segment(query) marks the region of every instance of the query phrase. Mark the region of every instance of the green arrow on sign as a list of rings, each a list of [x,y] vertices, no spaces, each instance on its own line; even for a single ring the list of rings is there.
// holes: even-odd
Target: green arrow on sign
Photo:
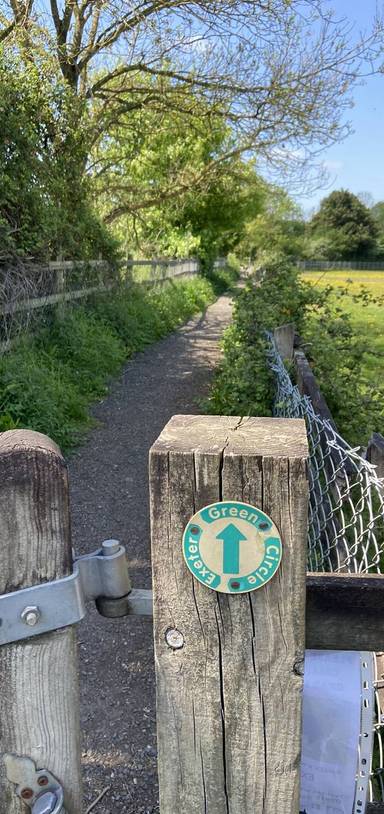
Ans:
[[[234,524],[230,523],[215,538],[223,541],[223,574],[238,574],[240,571],[240,541],[243,541],[247,539]]]

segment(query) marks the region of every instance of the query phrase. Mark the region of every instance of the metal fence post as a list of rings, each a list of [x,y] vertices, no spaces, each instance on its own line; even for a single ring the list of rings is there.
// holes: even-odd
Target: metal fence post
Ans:
[[[265,814],[298,814],[301,738],[301,698],[303,679],[305,589],[308,493],[306,467],[308,453],[305,426],[303,420],[206,416],[174,416],[150,451],[150,474],[154,608],[155,661],[156,665],[160,801],[160,814],[254,814],[261,811]],[[254,506],[268,514],[279,529],[282,542],[281,567],[268,583],[248,594],[219,593],[198,581],[189,571],[182,553],[183,531],[195,512],[216,502],[236,501]],[[192,524],[191,534],[200,533]]]
[[[76,635],[73,626],[57,631],[0,647],[0,809],[8,814],[23,814],[27,810],[6,776],[4,758],[7,753],[32,758],[38,767],[52,772],[63,785],[65,796],[65,811],[69,814],[81,814],[81,799],[79,702]],[[0,595],[68,575],[72,568],[67,469],[59,449],[45,435],[25,430],[4,432],[0,437]]]

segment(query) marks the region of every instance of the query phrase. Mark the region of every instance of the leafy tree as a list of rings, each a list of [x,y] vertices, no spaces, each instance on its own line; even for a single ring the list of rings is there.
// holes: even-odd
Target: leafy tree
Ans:
[[[175,214],[180,228],[189,228],[192,234],[199,238],[199,255],[208,265],[215,256],[226,255],[239,246],[244,235],[247,222],[255,216],[262,209],[264,196],[262,183],[252,164],[244,162],[236,156],[230,161],[226,160],[225,173],[220,173],[209,186],[196,194],[193,189],[186,198],[184,206],[180,212]]]
[[[236,242],[240,237],[246,209],[253,219],[261,207],[253,199],[255,188],[244,167],[256,157],[259,174],[265,166],[280,171],[303,170],[310,160],[314,134],[318,150],[346,134],[343,116],[363,60],[374,60],[378,47],[377,30],[364,40],[352,41],[348,27],[326,10],[326,0],[228,0],[218,3],[182,0],[48,0],[0,0],[0,40],[10,60],[19,59],[20,86],[31,75],[36,83],[25,119],[32,127],[31,153],[39,164],[24,166],[28,195],[16,195],[14,210],[21,204],[15,235],[20,233],[20,223],[31,248],[41,238],[40,252],[52,253],[60,247],[73,256],[89,256],[108,244],[105,231],[95,217],[90,194],[107,224],[115,224],[122,234],[126,217],[143,245],[153,245],[157,221],[160,250],[178,251],[183,233],[184,247],[189,251],[202,244],[213,248],[213,223],[220,232],[216,245],[230,245],[229,224],[232,218]],[[38,210],[35,219],[27,214],[27,197],[31,194]],[[4,218],[13,230],[13,218],[3,206]],[[45,214],[46,230],[37,227]],[[27,226],[33,219],[35,232]]]
[[[371,207],[371,213],[376,222],[379,229],[381,233],[384,233],[384,201],[380,201]]]
[[[384,258],[384,201],[380,201],[372,206],[370,210],[376,224],[378,231],[377,245],[377,249],[376,253],[378,258]]]
[[[212,119],[204,99],[194,97],[191,91],[190,103],[194,105],[194,115],[187,128],[184,114],[168,111],[159,112],[146,109],[128,114],[116,125],[112,126],[108,134],[94,149],[89,169],[97,204],[105,220],[123,241],[127,250],[148,255],[160,253],[174,255],[198,253],[207,259],[215,254],[226,253],[238,243],[246,220],[260,212],[260,202],[263,196],[261,182],[254,170],[252,162],[245,162],[237,154],[230,131],[223,122]]]
[[[372,209],[374,202],[373,194],[366,190],[358,193],[357,192],[357,196],[362,203],[369,209]]]
[[[1,249],[0,260],[6,261],[13,253],[33,259],[48,259],[60,251],[74,258],[92,256],[99,250],[106,253],[113,251],[113,242],[89,204],[88,180],[79,176],[79,164],[85,161],[86,151],[80,130],[73,127],[75,101],[67,87],[48,71],[41,71],[34,63],[27,66],[14,54],[0,48],[0,184],[0,219]]]
[[[264,184],[263,206],[256,218],[250,219],[246,225],[244,237],[241,244],[241,252],[252,259],[256,257],[258,253],[273,249],[276,253],[283,253],[287,256],[299,257],[302,251],[305,226],[300,209],[289,197],[285,191],[276,187],[272,187]]]
[[[69,88],[83,103],[76,108],[79,121],[86,119],[90,143],[94,144],[129,113],[146,109],[184,113],[187,128],[194,115],[193,95],[203,96],[212,116],[232,129],[238,154],[254,152],[261,168],[263,162],[280,169],[303,168],[310,158],[314,134],[317,145],[326,146],[346,134],[342,116],[349,104],[349,94],[362,67],[362,60],[374,60],[378,46],[376,30],[364,40],[352,41],[348,26],[333,16],[324,0],[255,0],[214,2],[177,0],[85,0],[50,0],[49,5],[40,0],[0,0],[1,38],[17,46],[26,63],[40,65],[47,60]]]
[[[370,210],[361,202],[357,196],[345,189],[333,192],[322,201],[319,210],[312,219],[310,225],[310,232],[315,239],[323,242],[323,252],[330,259],[352,259],[370,256],[375,252],[377,241],[378,229]]]

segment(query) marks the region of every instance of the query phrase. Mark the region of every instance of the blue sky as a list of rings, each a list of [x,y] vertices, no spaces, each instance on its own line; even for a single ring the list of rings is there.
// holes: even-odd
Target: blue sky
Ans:
[[[355,89],[354,96],[354,107],[349,112],[348,118],[352,125],[353,133],[343,142],[324,152],[322,160],[330,173],[330,182],[327,187],[317,191],[310,197],[298,197],[298,201],[306,212],[317,206],[322,198],[334,189],[346,188],[357,194],[363,191],[371,193],[375,201],[384,200],[384,75],[369,77],[363,86]],[[378,3],[374,0],[333,0],[332,5],[338,15],[356,23],[356,34],[360,30],[369,29],[376,10],[384,6],[384,1]]]

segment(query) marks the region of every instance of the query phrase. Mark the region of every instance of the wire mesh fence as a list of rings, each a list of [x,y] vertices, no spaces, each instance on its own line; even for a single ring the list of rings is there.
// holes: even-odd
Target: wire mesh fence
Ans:
[[[334,572],[359,574],[384,573],[384,481],[377,476],[375,467],[363,457],[359,448],[352,448],[337,432],[331,422],[316,414],[309,398],[300,394],[297,386],[293,384],[275,343],[272,334],[268,334],[269,345],[268,356],[275,382],[274,415],[279,417],[302,418],[306,421],[309,450],[309,483],[308,570],[312,572]],[[371,689],[372,703],[367,702],[365,721],[362,715],[354,814],[365,810],[359,804],[359,790],[365,786],[366,774],[369,767],[368,800],[373,801],[384,801],[384,716],[384,654],[372,654],[371,678],[366,678],[367,688]],[[365,755],[369,744],[369,758]],[[367,728],[367,717],[370,723]]]
[[[310,492],[310,505],[308,551],[308,570],[313,572],[382,573],[384,569],[384,481],[377,477],[375,467],[362,457],[358,448],[352,448],[337,432],[329,421],[316,415],[309,397],[301,395],[297,387],[292,382],[273,340],[270,335],[269,361],[275,377],[276,389],[274,404],[274,414],[281,417],[304,418],[306,422],[310,456],[309,474]]]

